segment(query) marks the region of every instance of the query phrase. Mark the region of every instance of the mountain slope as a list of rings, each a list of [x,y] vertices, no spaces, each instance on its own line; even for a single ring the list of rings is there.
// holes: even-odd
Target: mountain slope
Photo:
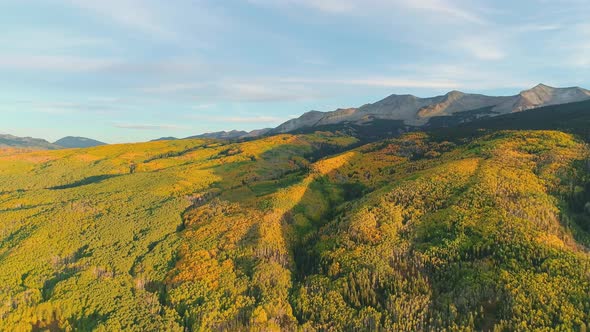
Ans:
[[[106,145],[106,143],[102,142],[92,139],[83,137],[79,137],[67,136],[56,141],[54,144],[66,148],[82,148],[98,146],[102,145]]]
[[[590,100],[579,102],[541,107],[518,112],[500,115],[492,118],[482,118],[467,122],[453,121],[447,126],[434,126],[432,132],[436,135],[452,140],[463,139],[466,137],[475,137],[499,130],[558,130],[574,134],[590,143]]]

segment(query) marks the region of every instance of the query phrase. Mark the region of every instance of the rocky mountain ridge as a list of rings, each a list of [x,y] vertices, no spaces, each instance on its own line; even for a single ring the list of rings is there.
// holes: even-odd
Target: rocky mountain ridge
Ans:
[[[425,126],[433,117],[451,116],[463,112],[479,110],[485,110],[488,115],[499,115],[553,105],[582,101],[590,99],[590,91],[578,87],[556,88],[541,84],[512,96],[488,96],[480,94],[473,94],[456,91],[452,91],[444,95],[426,98],[422,98],[411,95],[391,95],[382,100],[356,108],[339,109],[329,112],[310,111],[297,118],[288,121],[280,125],[270,132],[275,133],[285,133],[305,128],[346,123],[353,123],[359,125],[377,120],[399,120],[410,126]]]

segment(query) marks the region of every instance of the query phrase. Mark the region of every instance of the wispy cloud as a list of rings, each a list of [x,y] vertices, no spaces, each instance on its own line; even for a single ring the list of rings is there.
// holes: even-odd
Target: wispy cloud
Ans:
[[[74,31],[49,28],[45,29],[26,28],[14,31],[9,34],[4,34],[0,36],[0,44],[8,46],[14,52],[27,52],[27,54],[37,54],[48,51],[57,52],[84,50],[112,47],[113,40],[88,34],[79,33]]]
[[[198,110],[207,109],[211,108],[215,106],[215,104],[211,103],[206,103],[208,104],[203,104],[193,105],[192,108]]]
[[[247,116],[233,116],[229,117],[219,116],[209,116],[193,115],[189,118],[200,120],[205,120],[213,122],[228,123],[280,123],[286,120],[279,117],[259,115]]]
[[[488,38],[485,36],[477,35],[479,36],[475,36],[465,37],[460,39],[454,44],[457,48],[466,52],[470,55],[480,60],[490,61],[501,60],[505,58],[506,56],[505,50],[502,47],[496,40]]]
[[[131,28],[144,33],[161,37],[170,38],[175,36],[175,33],[164,24],[157,8],[151,7],[154,6],[153,1],[145,0],[102,0],[98,1],[78,0],[63,0],[67,4],[97,15],[99,17],[126,27]]]
[[[315,0],[317,1],[309,0],[248,0],[248,2],[258,5],[273,6],[297,6],[306,7],[328,13],[349,13],[353,11],[358,8],[358,1],[350,0]]]
[[[170,124],[140,124],[122,123],[118,123],[113,125],[113,127],[122,129],[139,130],[178,130],[189,129],[185,126],[174,125]]]
[[[283,85],[275,85],[270,82],[266,84],[262,83],[234,83],[222,86],[221,96],[228,100],[233,101],[258,102],[294,101],[308,100],[317,98],[319,94],[301,86]]]
[[[574,26],[575,33],[574,34],[578,36],[578,42],[570,45],[573,49],[571,57],[571,61],[574,66],[585,68],[590,68],[590,24],[585,23]]]
[[[292,78],[282,79],[283,82],[294,83],[319,84],[332,84],[358,86],[378,87],[389,88],[431,88],[435,89],[442,88],[454,88],[458,87],[458,83],[448,80],[439,79],[435,80],[412,79],[406,78],[371,77],[369,78],[349,78],[345,79],[335,78],[318,79],[314,78]]]
[[[97,113],[109,113],[115,111],[117,108],[110,103],[93,102],[89,103],[61,102],[55,103],[45,103],[35,104],[33,109],[38,112],[45,113],[63,114],[72,113],[84,113],[88,112]]]
[[[195,91],[208,86],[208,84],[204,83],[164,83],[156,86],[140,88],[139,90],[146,93],[160,93],[158,94],[174,93]]]
[[[431,14],[463,21],[480,24],[485,23],[485,20],[478,14],[465,8],[465,6],[458,6],[447,0],[414,0],[410,1],[402,0],[248,0],[250,3],[269,6],[294,6],[305,7],[322,12],[330,14],[345,14],[350,15],[365,14],[368,12],[376,13],[399,10],[410,10],[425,14]]]
[[[290,84],[274,79],[256,79],[252,78],[249,83],[238,79],[223,79],[206,83],[193,83],[189,82],[175,83],[167,83],[156,86],[139,88],[139,91],[146,93],[153,93],[163,95],[173,95],[203,102],[213,101],[234,102],[269,102],[296,101],[316,99],[321,97],[317,92],[301,85]]]
[[[477,62],[469,62],[461,64],[449,63],[414,63],[402,65],[398,65],[394,68],[401,74],[408,75],[413,74],[417,80],[438,80],[452,77],[457,86],[455,88],[464,90],[467,92],[478,90],[483,90],[494,89],[500,87],[507,89],[518,89],[529,88],[534,84],[538,83],[538,79],[527,79],[518,74],[513,71],[506,71],[493,68],[488,68],[480,66]]]
[[[118,63],[116,59],[96,58],[89,58],[77,56],[55,56],[33,55],[0,55],[0,69],[21,70],[44,70],[68,72],[72,72],[95,71],[107,68]]]
[[[559,30],[563,28],[560,24],[544,24],[539,23],[535,24],[527,24],[521,25],[516,27],[516,30],[522,32],[541,32],[554,31]]]
[[[453,4],[449,1],[443,0],[416,0],[408,1],[401,0],[392,2],[408,8],[424,11],[428,11],[437,14],[473,23],[482,24],[486,22],[481,16],[473,12]],[[383,2],[389,3],[389,1],[385,1]]]
[[[557,65],[563,69],[586,70],[590,69],[590,23],[581,23],[579,24],[571,24],[561,30],[550,38],[547,43],[553,54],[556,54],[555,59],[551,65]],[[581,81],[588,81],[586,78]]]

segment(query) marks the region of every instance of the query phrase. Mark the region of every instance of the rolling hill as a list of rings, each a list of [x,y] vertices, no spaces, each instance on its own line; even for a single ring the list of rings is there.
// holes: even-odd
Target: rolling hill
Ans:
[[[58,140],[53,144],[66,148],[82,148],[98,146],[102,145],[106,145],[106,143],[102,142],[93,139],[82,137],[78,137],[68,136]]]
[[[52,150],[68,148],[82,148],[105,145],[106,143],[91,139],[82,137],[74,137],[70,136],[60,139],[53,143],[48,142],[47,140],[29,137],[21,137],[5,134],[0,134],[0,148],[14,148],[19,149],[42,150]]]
[[[59,149],[60,147],[47,141],[43,139],[28,137],[19,137],[11,135],[5,134],[0,134],[0,147],[9,148],[35,149]]]
[[[484,118],[400,131],[392,138],[366,140],[360,124],[328,124],[315,131],[269,136],[243,142],[194,139],[102,146],[80,149],[0,155],[0,330],[221,330],[349,331],[372,330],[583,330],[590,319],[590,253],[590,152],[587,133],[590,102],[580,102]],[[404,126],[395,120],[374,121],[372,127],[391,131]]]

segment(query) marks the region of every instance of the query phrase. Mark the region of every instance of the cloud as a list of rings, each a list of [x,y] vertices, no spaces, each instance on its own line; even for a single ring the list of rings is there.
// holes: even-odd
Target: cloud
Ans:
[[[582,23],[580,24],[572,24],[561,30],[547,42],[548,48],[555,53],[551,55],[556,59],[551,63],[564,69],[575,70],[581,69],[583,70],[590,69],[590,23]],[[582,81],[587,81],[586,76]],[[581,71],[576,74],[580,75]]]
[[[575,34],[579,35],[579,40],[576,44],[575,42],[571,44],[573,49],[571,57],[571,61],[574,66],[585,68],[590,68],[590,24],[580,24],[575,26],[574,25]]]
[[[306,7],[328,13],[349,13],[353,11],[358,8],[358,1],[350,0],[278,0],[248,0],[248,2],[258,5],[271,6],[299,6]]]
[[[44,70],[68,72],[76,72],[95,71],[114,66],[118,60],[102,58],[89,58],[74,56],[57,56],[35,55],[0,55],[0,69],[19,70]]]
[[[175,130],[188,129],[188,127],[168,124],[132,124],[126,123],[120,124],[114,124],[113,127],[122,129],[141,130]]]
[[[590,46],[585,45],[587,46],[581,46],[576,49],[576,53],[571,56],[570,59],[570,64],[575,67],[583,68],[585,69],[590,68]]]
[[[400,78],[374,77],[365,78],[335,79],[327,78],[329,79],[321,79],[293,78],[283,79],[284,82],[295,83],[318,84],[332,84],[358,86],[378,87],[389,88],[432,88],[436,89],[443,88],[456,88],[458,84],[452,81],[441,79],[431,80]]]
[[[475,36],[471,37],[465,37],[454,43],[457,48],[466,52],[470,55],[480,60],[491,61],[501,60],[505,58],[506,54],[504,50],[497,41],[491,39],[484,36]]]
[[[413,0],[409,1],[405,0],[249,0],[250,3],[269,6],[294,6],[305,7],[329,14],[342,14],[353,15],[366,14],[367,12],[376,13],[382,13],[386,12],[393,13],[397,10],[409,10],[418,12],[423,14],[442,15],[442,18],[451,18],[472,23],[482,24],[486,21],[477,14],[466,9],[465,6],[457,6],[446,0]]]
[[[176,93],[189,91],[194,91],[201,88],[208,86],[207,84],[203,83],[166,83],[155,86],[140,88],[139,90],[146,93],[157,93],[161,94],[172,93]]]
[[[357,9],[358,9],[358,3],[354,1],[348,0],[318,0],[316,1],[288,1],[291,2],[299,2],[303,3],[307,6],[317,9],[321,11],[332,13],[349,13]]]
[[[216,105],[212,103],[208,103],[206,104],[193,105],[192,108],[195,109],[199,110],[212,108],[213,107]]]
[[[483,24],[487,22],[484,19],[478,15],[463,8],[457,6],[445,0],[413,0],[409,1],[399,0],[401,1],[393,1],[402,6],[412,9],[430,12],[436,14],[445,15],[453,18],[472,23]]]
[[[507,71],[498,68],[494,68],[494,64],[489,67],[483,67],[477,62],[467,62],[462,64],[448,63],[415,63],[395,66],[400,74],[407,75],[412,74],[417,80],[434,81],[452,77],[456,83],[456,88],[468,91],[493,89],[502,88],[518,88],[516,89],[528,88],[537,83],[538,79],[526,79],[513,70]]]
[[[154,93],[162,95],[173,95],[179,98],[187,98],[200,101],[247,102],[273,102],[298,101],[316,99],[321,97],[318,92],[300,85],[288,84],[275,79],[253,79],[247,82],[236,79],[223,79],[206,83],[180,82],[182,83],[166,83],[151,87],[143,87],[138,90],[145,93]]]
[[[228,117],[206,116],[194,115],[189,118],[200,120],[205,120],[213,122],[218,122],[241,123],[279,123],[285,121],[285,119],[277,117],[260,115],[252,116],[236,116]]]
[[[241,102],[267,102],[290,101],[297,101],[313,99],[317,98],[317,93],[300,86],[284,85],[276,85],[270,82],[266,84],[262,83],[233,83],[221,86],[220,97],[230,101]]]
[[[516,30],[520,31],[521,32],[541,32],[554,31],[562,29],[562,26],[558,24],[524,24],[526,25],[517,26]]]
[[[5,35],[0,36],[0,44],[4,45],[12,51],[17,52],[31,54],[39,54],[40,52],[55,51],[63,52],[64,51],[87,49],[104,49],[112,46],[114,40],[79,33],[75,31],[54,29],[52,28],[41,29],[37,28],[22,28]]]
[[[107,113],[117,110],[114,106],[109,103],[93,102],[95,103],[85,103],[63,102],[57,102],[55,103],[40,103],[33,105],[33,109],[38,112],[45,113],[61,114],[74,113],[82,113],[86,112],[99,113]]]
[[[137,108],[136,101],[130,99],[109,97],[88,97],[83,100],[71,101],[39,100],[31,99],[33,100],[2,100],[1,103],[5,105],[16,105],[12,112],[31,113],[36,113],[77,115],[102,114],[111,114],[121,112],[135,108]]]
[[[159,9],[153,7],[153,2],[146,0],[102,0],[98,1],[78,0],[63,0],[65,3],[94,14],[123,26],[151,35],[167,38],[173,38],[176,34],[165,26],[159,13]]]

